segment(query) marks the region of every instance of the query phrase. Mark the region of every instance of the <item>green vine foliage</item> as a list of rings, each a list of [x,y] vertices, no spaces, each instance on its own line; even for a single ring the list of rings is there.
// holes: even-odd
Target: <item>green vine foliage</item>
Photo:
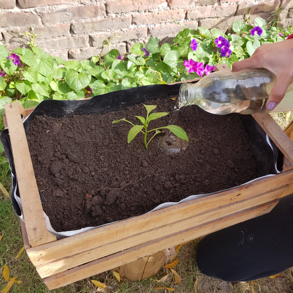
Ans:
[[[234,22],[230,33],[224,34],[219,30],[200,27],[196,30],[185,28],[175,37],[173,43],[160,46],[158,38],[151,37],[145,46],[141,43],[137,43],[132,46],[130,54],[127,54],[122,61],[119,52],[115,48],[103,56],[94,56],[89,60],[78,61],[74,60],[66,61],[58,57],[53,57],[46,53],[32,42],[29,43],[30,48],[18,48],[9,53],[4,46],[0,46],[0,109],[3,113],[4,104],[18,100],[26,108],[35,106],[46,99],[63,100],[74,100],[145,85],[169,83],[191,79],[198,77],[197,73],[188,73],[183,61],[192,59],[209,65],[226,64],[231,68],[233,63],[251,56],[258,47],[265,43],[272,43],[284,40],[286,36],[292,33],[292,28],[269,27],[263,18],[255,18],[254,26],[238,21]],[[214,41],[221,35],[230,42],[231,55],[227,57],[222,57]],[[262,30],[262,35],[251,35],[251,30],[258,25]],[[190,45],[195,38],[197,45],[197,49],[193,50]],[[19,62],[15,62],[12,57],[13,54],[17,56]]]

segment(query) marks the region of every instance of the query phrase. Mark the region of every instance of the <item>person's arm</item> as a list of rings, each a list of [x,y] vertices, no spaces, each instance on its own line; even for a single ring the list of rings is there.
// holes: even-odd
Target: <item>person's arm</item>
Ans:
[[[234,63],[232,69],[233,72],[239,71],[244,69],[257,68],[264,68],[270,71],[276,75],[276,82],[269,96],[266,106],[268,110],[273,110],[277,105],[283,98],[289,86],[293,81],[293,34],[284,41],[270,44],[265,44],[256,49],[254,53],[250,58]]]

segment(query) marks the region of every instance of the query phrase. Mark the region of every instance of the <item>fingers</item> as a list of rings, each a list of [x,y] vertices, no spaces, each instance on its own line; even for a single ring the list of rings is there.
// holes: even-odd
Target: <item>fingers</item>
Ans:
[[[235,62],[232,66],[232,72],[236,72],[245,69],[260,68],[263,66],[260,66],[260,62],[257,59],[259,58],[255,55],[253,55],[253,56],[247,59],[237,62]]]
[[[269,96],[266,107],[267,107],[267,109],[271,111],[272,110],[279,104],[285,95],[288,87],[289,87],[293,80],[292,77],[288,76],[288,74],[283,74],[279,76],[278,76],[275,84]]]

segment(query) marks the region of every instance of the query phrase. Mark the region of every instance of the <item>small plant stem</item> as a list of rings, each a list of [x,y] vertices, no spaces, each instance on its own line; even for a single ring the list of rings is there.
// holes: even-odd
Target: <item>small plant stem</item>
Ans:
[[[148,131],[147,130],[147,126],[145,125],[144,141],[146,149],[148,149],[147,136]]]
[[[166,127],[160,127],[158,128],[157,128],[147,131],[150,132],[162,129],[166,129]]]
[[[156,132],[151,138],[146,145],[147,150],[148,148],[148,146],[151,141],[158,133]]]

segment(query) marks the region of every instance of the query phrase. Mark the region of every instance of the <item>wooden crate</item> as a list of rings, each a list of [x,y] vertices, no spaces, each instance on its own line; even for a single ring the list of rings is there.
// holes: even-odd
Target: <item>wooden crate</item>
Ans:
[[[54,289],[103,272],[167,248],[199,237],[235,224],[270,212],[277,203],[279,198],[292,192],[293,172],[293,143],[287,135],[282,131],[268,113],[254,114],[254,118],[270,137],[283,153],[288,163],[285,170],[278,175],[255,181],[246,185],[206,197],[197,199],[133,218],[118,222],[60,240],[47,231],[31,159],[20,113],[24,116],[31,112],[31,109],[22,110],[18,103],[5,105],[6,116],[5,121],[8,126],[19,190],[22,201],[22,205],[25,224],[21,222],[22,233],[26,251],[31,261],[49,289]]]

